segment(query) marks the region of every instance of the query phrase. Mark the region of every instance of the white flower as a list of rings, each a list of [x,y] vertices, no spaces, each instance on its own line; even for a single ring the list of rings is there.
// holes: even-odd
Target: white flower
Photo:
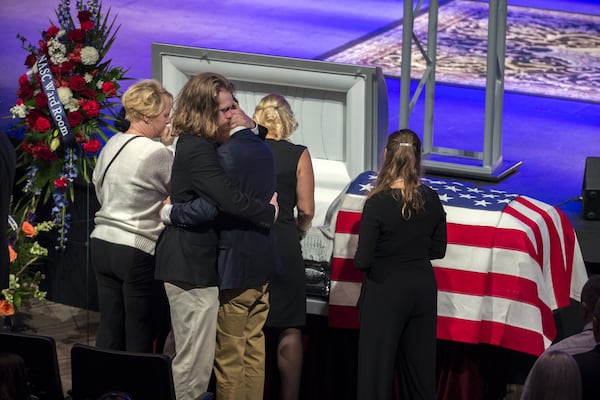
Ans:
[[[70,88],[66,87],[60,87],[57,89],[60,100],[64,105],[68,105],[73,97],[73,94]]]
[[[80,107],[79,106],[78,100],[74,98],[71,98],[69,102],[64,104],[64,108],[71,112],[73,111],[77,111]]]
[[[13,118],[24,118],[27,116],[27,112],[28,108],[25,104],[20,104],[13,106],[10,110]]]
[[[101,90],[104,83],[104,81],[102,80],[98,80],[98,82],[96,84],[97,89]]]
[[[66,53],[66,46],[59,41],[56,37],[52,37],[54,38],[49,39],[47,43],[48,48],[49,52],[59,52],[62,48],[62,53]]]
[[[50,55],[50,59],[55,65],[59,65],[66,61],[67,61],[66,54],[66,46],[58,41],[56,38],[53,38],[48,41],[48,54]]]
[[[93,79],[93,75],[89,73],[85,73],[84,76],[84,80],[87,82],[85,83],[90,83]]]
[[[93,65],[97,63],[99,58],[99,55],[97,50],[93,47],[89,46],[85,46],[81,51],[81,55],[82,63],[85,65]]]
[[[55,54],[50,57],[51,62],[56,65],[60,65],[66,61],[67,61],[67,58],[62,54]]]

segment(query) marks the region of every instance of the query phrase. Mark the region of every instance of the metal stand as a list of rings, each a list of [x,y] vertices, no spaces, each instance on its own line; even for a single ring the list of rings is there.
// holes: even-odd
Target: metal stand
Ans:
[[[426,86],[425,99],[423,143],[423,166],[427,172],[469,177],[487,180],[498,181],[515,171],[522,163],[502,160],[502,121],[504,82],[507,0],[490,0],[489,5],[486,95],[483,153],[450,148],[438,147],[433,146],[433,118],[438,15],[439,0],[429,0],[429,10],[427,49],[426,52],[413,31],[414,15],[418,14],[423,0],[419,1],[413,13],[413,0],[405,0],[403,25],[399,129],[408,128],[409,115],[424,86]],[[426,61],[426,69],[410,102],[411,51],[413,40]]]

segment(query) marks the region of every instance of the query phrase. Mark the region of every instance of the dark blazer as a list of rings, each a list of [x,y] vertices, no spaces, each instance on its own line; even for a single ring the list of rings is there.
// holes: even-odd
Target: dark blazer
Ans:
[[[258,225],[266,228],[273,225],[275,210],[268,202],[250,198],[239,191],[230,180],[219,162],[214,144],[201,136],[190,134],[183,134],[177,141],[171,180],[171,202],[176,203],[183,203],[202,196],[210,200],[222,211],[246,218]],[[156,250],[156,279],[180,284],[181,286],[198,287],[216,286],[218,282],[217,267],[217,235],[215,221],[209,221],[191,226],[167,226],[159,238]]]
[[[218,261],[220,282],[219,286],[223,289],[255,287],[268,282],[279,259],[276,247],[275,232],[228,213],[221,213],[216,221],[220,235]],[[246,195],[268,202],[275,190],[274,160],[270,148],[257,136],[248,129],[234,133],[230,140],[218,148],[219,159],[228,175]],[[209,206],[201,198],[184,204],[173,204],[170,221],[174,224],[195,225],[211,214]]]
[[[588,352],[573,355],[579,367],[582,379],[582,400],[596,400],[600,399],[600,343],[595,346],[595,348]]]
[[[244,288],[255,287],[267,283],[270,279],[278,258],[275,230],[260,228],[248,221],[227,213],[219,214],[217,221],[220,236],[218,259],[218,266],[221,289]],[[235,132],[228,141],[219,147],[218,152],[219,158],[230,178],[240,185],[240,189],[247,195],[268,202],[271,198],[276,189],[275,180],[274,158],[268,145],[248,129]]]

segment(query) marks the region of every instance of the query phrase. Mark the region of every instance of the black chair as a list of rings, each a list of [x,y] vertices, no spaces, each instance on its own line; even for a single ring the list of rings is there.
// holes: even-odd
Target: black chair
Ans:
[[[30,384],[31,393],[36,396],[39,400],[64,400],[65,396],[63,391],[56,349],[56,343],[54,338],[47,336],[13,332],[7,331],[0,331],[0,352],[12,353],[20,355],[24,359]]]
[[[139,353],[102,349],[87,345],[76,343],[71,350],[72,386],[70,393],[73,400],[95,400],[106,393],[113,392],[125,393],[133,400],[147,400],[151,399],[170,400],[176,400],[170,358],[163,354]]]

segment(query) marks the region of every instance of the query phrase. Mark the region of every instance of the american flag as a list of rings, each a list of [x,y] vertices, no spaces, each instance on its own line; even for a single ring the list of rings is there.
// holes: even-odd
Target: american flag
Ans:
[[[470,343],[485,343],[535,355],[541,354],[552,342],[557,334],[552,310],[570,305],[570,297],[579,301],[581,289],[587,279],[587,273],[573,227],[561,210],[530,197],[477,187],[464,182],[429,179],[423,179],[423,183],[437,191],[447,214],[448,245],[445,258],[432,261],[438,286],[438,314],[437,335],[439,339]],[[363,275],[354,266],[353,259],[357,244],[361,212],[367,193],[373,188],[376,172],[366,171],[359,175],[348,187],[337,216],[333,247],[331,287],[329,302],[329,326],[341,328],[358,328],[358,319],[355,305],[359,295]]]

